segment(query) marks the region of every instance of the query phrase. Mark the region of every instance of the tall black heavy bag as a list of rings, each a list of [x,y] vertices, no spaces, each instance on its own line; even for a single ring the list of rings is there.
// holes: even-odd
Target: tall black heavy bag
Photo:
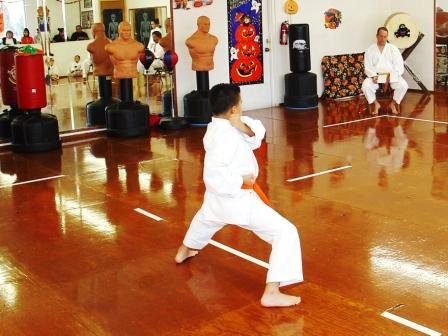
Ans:
[[[311,68],[310,51],[309,24],[290,24],[289,27],[289,44],[290,66],[290,70],[295,73],[309,72]]]

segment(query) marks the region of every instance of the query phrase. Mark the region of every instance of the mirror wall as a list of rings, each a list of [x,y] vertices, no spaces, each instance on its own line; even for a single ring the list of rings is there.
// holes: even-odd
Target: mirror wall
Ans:
[[[435,3],[435,69],[435,91],[448,91],[448,0],[436,0]]]
[[[20,41],[25,27],[29,29],[30,35],[34,38],[41,36],[40,42],[37,38],[34,46],[45,50],[46,58],[53,58],[60,80],[47,81],[47,107],[41,111],[57,115],[61,132],[86,129],[85,110],[85,103],[97,99],[98,89],[98,84],[91,72],[89,65],[90,56],[86,50],[86,45],[92,41],[86,40],[69,41],[77,25],[81,25],[83,31],[92,39],[90,27],[93,22],[101,21],[106,24],[105,19],[107,12],[121,13],[119,18],[130,22],[134,29],[134,38],[145,42],[140,35],[145,23],[158,17],[161,27],[162,34],[166,34],[163,25],[166,18],[171,16],[171,0],[165,0],[30,0],[16,0],[12,1],[0,1],[0,14],[3,13],[5,25],[4,29],[0,36],[5,36],[6,30],[12,30],[16,39]],[[134,81],[134,98],[145,103],[150,103],[151,87],[150,79],[143,75]],[[83,65],[85,76],[73,77],[69,76],[71,66],[76,55],[80,56],[80,61]],[[163,113],[163,108],[160,97],[150,107],[151,113]],[[53,41],[54,36],[59,33],[58,28],[63,28],[63,35],[65,42],[52,42],[45,45],[44,41]],[[162,80],[162,86],[165,90],[171,86],[170,78],[164,76]],[[45,29],[44,20],[48,20],[47,32],[38,34],[38,23]],[[38,13],[38,6],[49,9],[43,13]],[[118,88],[113,83],[113,94],[118,96]],[[0,100],[1,111],[7,107],[2,105]]]

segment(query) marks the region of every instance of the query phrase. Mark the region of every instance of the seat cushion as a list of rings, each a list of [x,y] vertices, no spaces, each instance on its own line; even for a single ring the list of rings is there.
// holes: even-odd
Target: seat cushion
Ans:
[[[364,53],[355,53],[353,54],[347,54],[324,56],[321,63],[324,87],[322,98],[334,99],[352,97],[362,94],[362,90],[361,89],[363,81],[366,77],[364,73]]]

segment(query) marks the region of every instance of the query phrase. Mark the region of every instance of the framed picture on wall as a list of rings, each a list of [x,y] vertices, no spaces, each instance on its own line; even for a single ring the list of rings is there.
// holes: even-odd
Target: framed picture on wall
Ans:
[[[155,8],[143,8],[141,9],[136,9],[134,12],[135,17],[134,21],[135,23],[134,30],[136,33],[136,39],[140,42],[146,46],[148,44],[150,37],[151,26],[150,25],[150,21],[157,19],[155,15],[156,11]]]
[[[81,25],[83,29],[91,28],[91,26],[93,22],[93,10],[88,10],[90,11],[82,11],[81,14]]]
[[[109,39],[113,40],[117,38],[118,36],[118,25],[122,20],[122,10],[120,9],[106,9],[108,10],[103,10],[103,22],[105,26],[105,29],[106,35]]]
[[[84,4],[84,9],[92,8],[92,0],[84,0],[83,6]]]

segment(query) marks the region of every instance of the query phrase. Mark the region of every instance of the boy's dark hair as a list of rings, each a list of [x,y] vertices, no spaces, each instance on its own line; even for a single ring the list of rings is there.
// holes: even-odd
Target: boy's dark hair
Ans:
[[[155,35],[159,38],[163,37],[162,36],[161,32],[159,31],[154,31],[153,30],[152,35]]]
[[[240,87],[234,84],[220,83],[211,88],[209,97],[211,105],[212,112],[214,115],[218,115],[227,112],[231,107],[235,106],[239,103],[240,97]]]

